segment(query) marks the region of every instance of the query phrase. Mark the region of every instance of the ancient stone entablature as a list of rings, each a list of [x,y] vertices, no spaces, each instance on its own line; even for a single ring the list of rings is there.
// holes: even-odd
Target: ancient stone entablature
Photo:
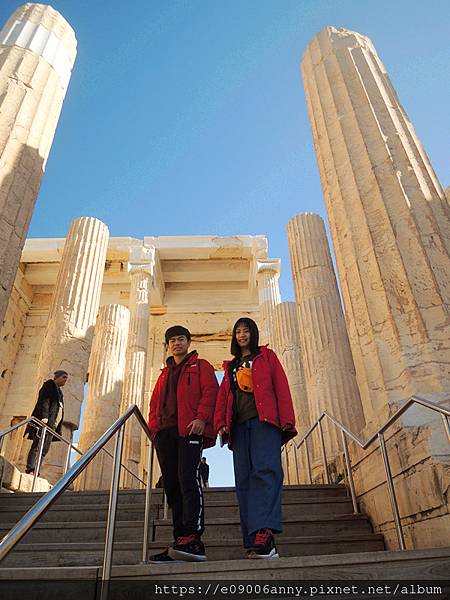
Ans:
[[[258,266],[262,260],[275,265],[280,261],[267,261],[267,239],[263,236],[239,236],[147,237],[143,240],[131,238],[110,238],[107,243],[105,226],[94,219],[78,219],[72,226],[67,242],[63,239],[31,239],[26,242],[8,309],[6,327],[13,318],[21,324],[16,333],[21,343],[10,340],[9,349],[2,358],[2,370],[6,370],[6,379],[0,392],[0,428],[8,426],[13,418],[29,415],[36,399],[36,388],[53,367],[70,365],[70,361],[58,353],[51,360],[48,354],[49,340],[66,339],[66,322],[77,340],[73,340],[83,353],[85,364],[72,374],[67,389],[83,390],[95,321],[82,319],[84,328],[73,328],[69,323],[79,318],[72,310],[81,302],[97,311],[111,305],[123,305],[131,312],[120,406],[116,406],[115,417],[130,404],[136,403],[145,415],[148,411],[149,393],[155,382],[165,358],[164,330],[172,324],[179,323],[189,327],[193,337],[192,346],[220,371],[224,359],[229,358],[229,346],[232,326],[239,316],[246,314],[260,322],[260,290],[257,278]],[[91,239],[85,235],[97,235],[98,243],[105,244],[106,260],[94,253],[105,265],[94,288],[84,289],[83,285],[91,280],[90,276],[84,281],[81,262],[77,257],[84,247],[89,256]],[[140,454],[140,432],[130,427],[130,434],[126,437],[124,459],[133,472],[139,475]],[[78,427],[80,416],[80,399],[75,410],[68,405],[68,431]],[[62,469],[61,449],[55,457],[49,454],[47,474],[53,480],[59,463]],[[90,356],[90,364],[97,370],[103,367],[100,357]],[[47,322],[50,309],[62,315]],[[20,464],[23,460],[23,452],[15,448],[14,453]],[[111,359],[105,356],[105,367],[112,371]],[[94,340],[93,351],[102,346],[102,340]],[[101,402],[101,394],[94,390],[95,402]],[[71,276],[65,265],[74,263]],[[104,477],[89,477],[93,481],[105,481]],[[73,305],[69,311],[64,306],[71,301]],[[92,441],[92,436],[86,435],[81,438]],[[105,337],[103,329],[95,334]],[[72,404],[69,392],[67,404]]]

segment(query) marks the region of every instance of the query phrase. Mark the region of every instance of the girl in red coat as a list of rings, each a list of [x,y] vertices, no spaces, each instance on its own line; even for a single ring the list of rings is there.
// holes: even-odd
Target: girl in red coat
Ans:
[[[232,452],[244,547],[248,558],[279,558],[273,534],[282,532],[281,498],[283,478],[281,462],[281,445],[297,434],[292,400],[287,379],[281,364],[273,351],[265,346],[258,346],[259,334],[256,322],[244,316],[235,323],[232,334],[231,353],[235,359],[224,362],[224,377],[219,390],[214,419],[215,428],[223,442],[227,442]]]

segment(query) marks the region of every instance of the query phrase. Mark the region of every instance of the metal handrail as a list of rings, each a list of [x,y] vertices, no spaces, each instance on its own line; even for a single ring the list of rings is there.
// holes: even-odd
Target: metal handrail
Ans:
[[[41,466],[43,441],[45,438],[46,434],[50,434],[66,444],[68,447],[68,451],[63,471],[63,475],[65,475],[68,469],[70,460],[70,453],[72,449],[80,455],[85,455],[82,451],[70,441],[63,437],[54,430],[34,416],[32,416],[8,428],[0,433],[0,451],[1,453],[4,437],[13,431],[25,425],[30,423],[35,427],[41,427],[45,433],[43,434],[38,452],[38,459],[35,466],[33,483],[31,492],[34,492],[37,477]],[[122,463],[122,467],[131,475],[139,481],[142,485],[146,486],[146,483],[138,476]],[[106,448],[101,448],[110,458],[114,458],[113,454]]]
[[[107,598],[111,573],[113,548],[117,507],[119,480],[123,440],[123,431],[125,424],[132,415],[136,417],[142,429],[151,442],[150,433],[142,413],[136,405],[131,405],[122,416],[117,419],[99,439],[70,469],[54,486],[54,487],[36,502],[21,519],[4,537],[0,543],[0,561],[4,559],[9,553],[60,496],[90,463],[115,434],[118,433],[114,457],[113,475],[111,483],[106,535],[102,575],[102,600]],[[149,535],[150,513],[154,456],[153,444],[149,456],[149,464],[147,474],[147,484],[145,506],[143,552],[143,562],[147,561],[147,548]]]
[[[401,551],[406,549],[401,522],[385,440],[384,434],[400,417],[406,411],[413,405],[417,404],[441,414],[443,425],[450,444],[450,410],[416,395],[413,395],[365,442],[338,420],[324,411],[298,442],[292,441],[283,448],[287,453],[287,447],[293,445],[297,451],[304,443],[309,482],[312,483],[312,477],[310,460],[308,448],[308,439],[318,426],[325,481],[329,483],[328,465],[326,455],[321,421],[327,417],[334,425],[340,429],[344,452],[345,461],[354,513],[359,513],[357,500],[346,435],[364,450],[368,448],[378,438],[385,468],[386,478],[397,536]]]

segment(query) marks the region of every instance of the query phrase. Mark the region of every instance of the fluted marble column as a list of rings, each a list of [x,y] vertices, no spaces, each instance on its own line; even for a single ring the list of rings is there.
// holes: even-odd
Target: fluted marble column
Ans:
[[[316,421],[322,412],[326,411],[356,432],[360,431],[364,424],[362,409],[349,342],[324,224],[320,216],[312,213],[304,213],[292,218],[288,224],[288,238],[296,299],[299,309],[299,327],[306,388],[312,422]],[[338,431],[327,422],[323,422],[326,445],[333,455],[340,449],[340,439]]]
[[[64,417],[63,436],[69,437],[74,429],[78,428],[83,398],[94,327],[99,307],[100,295],[104,272],[109,235],[107,226],[96,218],[82,217],[72,222],[65,243],[53,296],[38,366],[36,394],[43,381],[52,377],[55,370],[63,369],[68,372],[69,378],[64,388],[65,412]],[[61,443],[53,443],[42,470],[43,476],[52,481],[60,476],[65,457],[66,447]]]
[[[274,312],[275,306],[281,302],[279,287],[280,263],[280,259],[262,259],[257,261],[257,274],[258,290],[260,310],[260,344],[269,344],[270,347],[276,350],[276,335],[274,317]]]
[[[415,392],[425,394],[437,401],[448,396],[450,384],[450,208],[439,181],[370,39],[356,32],[327,27],[314,38],[305,52],[302,67],[306,96],[348,323],[350,340],[365,412],[366,420],[384,418],[389,413],[388,406],[406,399]]]
[[[0,32],[0,271],[1,275],[0,292],[0,324],[3,321],[38,192],[53,139],[76,54],[76,40],[74,32],[65,19],[51,7],[41,4],[25,4],[14,12]]]
[[[89,366],[88,390],[84,408],[83,426],[78,445],[79,449],[85,452],[107,429],[119,416],[120,405],[124,378],[126,349],[130,317],[129,309],[119,304],[110,304],[101,307],[97,318]],[[113,462],[103,451],[96,458],[75,482],[75,487],[80,490],[109,489]],[[111,452],[114,448],[114,444],[110,443],[109,448]]]
[[[135,404],[144,412],[144,389],[149,333],[150,299],[156,256],[154,247],[143,247],[133,250],[130,254],[129,271],[131,276],[129,310],[130,308],[130,325],[126,355],[125,379],[122,395],[121,412],[125,411],[129,405]],[[141,440],[142,430],[133,417],[128,421],[125,434],[123,461],[131,472],[138,476],[141,457]],[[132,488],[138,487],[138,481],[130,475],[124,472],[122,481],[124,486]],[[144,414],[144,419],[148,416]]]
[[[276,328],[277,346],[277,353],[287,376],[295,410],[297,431],[300,439],[310,426],[309,408],[302,362],[300,336],[297,306],[295,302],[282,302],[275,307],[274,314]],[[306,466],[303,449],[295,450],[291,443],[288,453],[289,471],[290,471],[289,484],[298,484],[301,480],[306,481]]]
[[[298,433],[302,434],[309,426],[310,421],[308,403],[302,361],[299,326],[296,303],[292,302],[282,302],[274,308],[274,317],[277,335],[277,343],[278,357],[282,364],[287,376],[294,404]]]

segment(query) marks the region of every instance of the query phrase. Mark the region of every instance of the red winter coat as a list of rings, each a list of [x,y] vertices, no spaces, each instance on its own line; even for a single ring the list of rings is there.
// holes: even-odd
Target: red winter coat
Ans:
[[[218,388],[218,384],[213,367],[208,361],[198,358],[197,352],[193,352],[181,369],[177,387],[177,407],[178,429],[179,435],[183,437],[188,436],[188,425],[195,419],[200,419],[205,423],[204,438],[204,449],[215,445],[216,436],[213,425],[213,420]],[[161,400],[165,397],[168,375],[168,367],[164,367],[157,381],[151,397],[148,424],[152,439],[154,439],[160,428],[159,408]]]
[[[259,419],[280,428],[290,425],[287,431],[283,432],[283,444],[298,434],[295,428],[295,417],[291,395],[286,375],[280,362],[274,352],[266,346],[259,347],[260,353],[252,360],[252,373],[255,401]],[[219,390],[214,418],[214,427],[217,433],[222,426],[225,426],[230,444],[230,429],[233,417],[233,404],[234,396],[230,381],[229,365],[231,361],[224,361],[224,377]]]

